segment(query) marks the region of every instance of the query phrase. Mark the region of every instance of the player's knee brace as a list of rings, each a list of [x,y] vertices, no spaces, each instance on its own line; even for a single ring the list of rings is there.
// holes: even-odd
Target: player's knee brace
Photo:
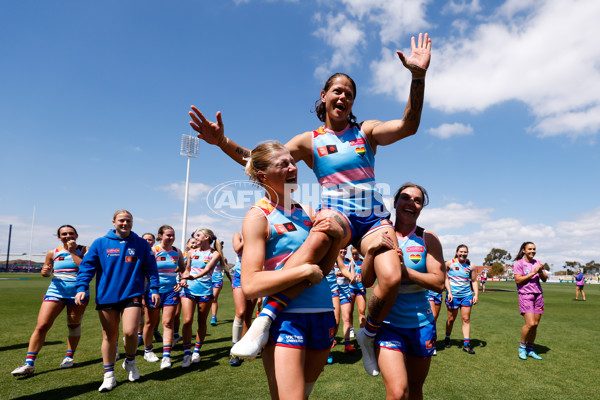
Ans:
[[[68,336],[81,336],[81,325],[68,325]]]

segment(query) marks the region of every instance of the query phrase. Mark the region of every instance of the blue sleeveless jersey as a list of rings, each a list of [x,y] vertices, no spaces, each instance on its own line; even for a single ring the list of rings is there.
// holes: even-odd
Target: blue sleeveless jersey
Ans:
[[[433,322],[434,319],[428,299],[427,294],[427,290],[403,276],[400,288],[393,307],[384,322],[403,328],[414,328],[423,326]],[[399,241],[399,246],[403,252],[403,259],[406,267],[422,273],[427,273],[426,260],[427,251],[424,236],[424,230],[415,226],[415,229],[406,237],[398,237]],[[417,234],[419,231],[421,235]]]
[[[450,285],[452,296],[458,298],[462,298],[472,294],[471,281],[471,266],[467,264],[461,264],[457,259],[453,259],[447,274]]]
[[[219,282],[223,281],[223,276],[222,271],[221,264],[219,261],[213,270],[212,277],[212,282],[216,283]]]
[[[176,270],[178,266],[179,254],[177,250],[173,247],[171,251],[166,251],[159,245],[155,245],[153,248],[159,275],[159,293],[167,293],[173,290],[177,282]]]
[[[210,272],[197,279],[187,281],[188,287],[183,289],[185,295],[202,296],[208,296],[213,294],[212,287],[212,277]],[[188,257],[191,257],[190,274],[192,276],[196,276],[200,274],[212,258],[212,250],[210,249],[203,251],[198,249],[190,253],[188,251]]]
[[[68,250],[61,246],[53,250],[53,277],[46,293],[46,296],[58,297],[68,299],[74,299],[77,292],[76,287],[76,279],[79,269],[73,260],[71,255]],[[76,253],[81,257],[83,257],[82,252],[77,248]],[[86,290],[86,296],[89,296],[89,292]]]
[[[386,218],[390,215],[384,205],[381,194],[375,189],[374,154],[365,135],[359,127],[348,125],[344,131],[334,132],[322,126],[313,132],[313,170],[322,188],[321,200],[323,208],[329,208],[337,210],[345,214],[355,214],[361,216],[368,216],[373,215]]]
[[[241,274],[241,262],[243,250],[239,252],[241,253],[236,253],[236,261],[234,267],[234,272]]]
[[[363,261],[362,259],[356,260],[352,259],[353,264],[354,262],[354,266],[355,274],[358,275],[362,275],[362,267]],[[358,289],[360,290],[365,289],[364,284],[363,286],[362,281],[360,282],[355,281],[355,282],[349,285],[353,289]]]
[[[312,223],[310,218],[299,205],[293,205],[291,210],[286,210],[263,197],[252,207],[261,210],[268,220],[269,228],[265,251],[264,270],[277,270],[282,268],[286,261],[301,245],[307,239]],[[330,288],[324,278],[317,284],[307,288],[287,305],[283,312],[308,313],[331,311],[333,307]]]

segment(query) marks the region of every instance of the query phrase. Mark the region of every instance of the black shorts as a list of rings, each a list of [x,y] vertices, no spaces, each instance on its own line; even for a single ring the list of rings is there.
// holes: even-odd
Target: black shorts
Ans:
[[[98,304],[96,306],[96,310],[112,310],[123,311],[125,308],[136,307],[142,308],[142,295],[136,296],[116,303]]]

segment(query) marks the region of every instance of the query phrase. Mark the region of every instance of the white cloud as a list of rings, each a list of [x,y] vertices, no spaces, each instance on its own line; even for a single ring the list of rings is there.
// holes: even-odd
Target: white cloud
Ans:
[[[189,183],[188,202],[193,202],[203,195],[207,194],[212,188],[211,186],[201,183]],[[173,183],[169,185],[156,188],[159,190],[168,192],[172,195],[181,200],[185,200],[185,181],[180,183]]]
[[[442,231],[448,229],[459,229],[469,224],[481,224],[489,220],[493,209],[479,209],[470,202],[466,204],[450,203],[441,208],[424,208],[420,217],[420,221],[423,225],[434,232]]]
[[[428,73],[427,100],[432,107],[450,113],[462,111],[479,112],[504,101],[517,100],[526,104],[538,121],[530,128],[541,136],[564,134],[572,136],[598,133],[600,126],[598,114],[600,107],[600,48],[594,39],[600,35],[600,25],[596,23],[600,15],[600,2],[593,0],[576,0],[572,2],[557,0],[547,0],[520,4],[513,1],[507,2],[483,22],[454,37],[433,39],[433,53],[431,67]],[[409,85],[407,74],[397,74],[397,61],[388,49],[383,49],[381,59],[372,63],[376,91],[398,96],[398,101],[403,101]]]
[[[360,50],[367,45],[367,30],[375,29],[378,33],[380,42],[384,44],[395,44],[403,42],[407,33],[414,33],[430,26],[427,22],[425,16],[425,6],[430,0],[341,0],[320,3],[334,10],[325,16],[321,13],[316,13],[314,18],[316,23],[321,26],[315,33],[316,37],[321,37],[333,50],[330,62],[320,66],[315,70],[315,76],[322,78],[329,75],[332,70],[341,67],[345,69],[357,64],[362,59]],[[338,3],[342,4],[341,11]]]
[[[459,123],[448,124],[450,123],[445,123],[435,128],[430,128],[429,131],[432,135],[442,139],[448,139],[452,137],[457,136],[471,135],[473,132],[472,126]]]
[[[481,9],[481,7],[478,0],[472,0],[470,3],[466,0],[456,1],[452,0],[444,7],[443,12],[447,12],[455,14],[462,14],[466,13],[473,14],[479,12]]]
[[[357,48],[365,45],[364,32],[361,30],[357,21],[347,19],[345,15],[341,14],[334,15],[330,14],[323,16],[318,14],[314,17],[321,27],[313,34],[318,37],[324,39],[325,43],[333,48],[333,53],[329,62],[317,68],[315,75],[322,78],[330,75],[331,71],[344,67],[345,70],[359,61]]]

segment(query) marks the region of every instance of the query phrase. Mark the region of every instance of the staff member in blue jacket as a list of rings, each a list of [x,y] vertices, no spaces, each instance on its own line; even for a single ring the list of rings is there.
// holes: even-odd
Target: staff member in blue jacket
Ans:
[[[85,299],[85,294],[92,279],[96,275],[96,305],[103,331],[102,354],[104,366],[104,380],[99,389],[100,393],[112,390],[116,385],[114,370],[115,355],[120,320],[122,315],[126,357],[122,367],[128,372],[128,380],[133,381],[139,380],[140,375],[135,362],[135,356],[138,343],[137,332],[145,287],[145,278],[149,279],[149,287],[152,303],[157,306],[160,302],[158,272],[155,258],[147,241],[131,231],[133,223],[132,214],[126,210],[118,210],[113,217],[114,230],[110,230],[105,236],[97,239],[93,242],[80,264],[76,282],[77,292],[75,299],[76,304],[81,304]]]

